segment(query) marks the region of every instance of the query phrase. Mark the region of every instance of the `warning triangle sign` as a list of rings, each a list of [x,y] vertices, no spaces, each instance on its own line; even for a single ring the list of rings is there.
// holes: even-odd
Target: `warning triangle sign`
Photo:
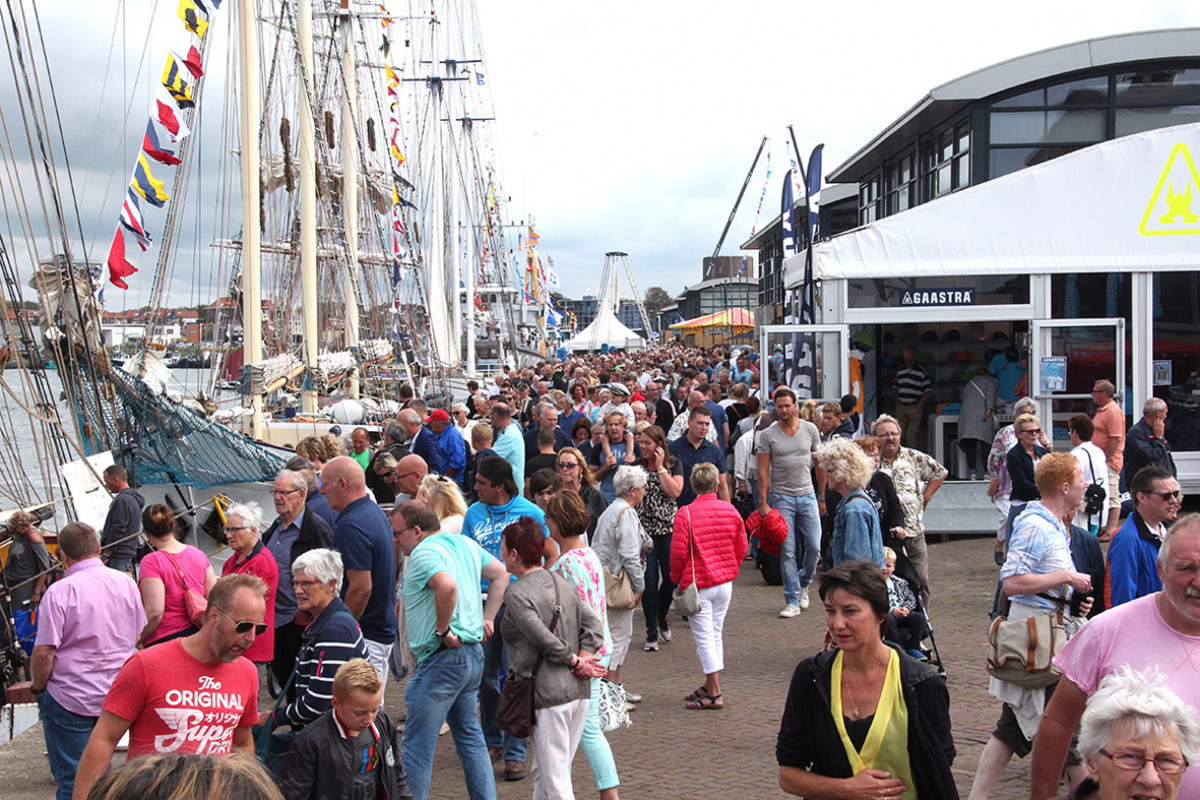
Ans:
[[[1171,235],[1200,234],[1200,175],[1185,144],[1177,143],[1171,152],[1138,228],[1141,235]]]

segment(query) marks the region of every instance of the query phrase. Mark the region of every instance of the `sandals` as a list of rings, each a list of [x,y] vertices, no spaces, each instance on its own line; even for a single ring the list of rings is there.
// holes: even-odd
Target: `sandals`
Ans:
[[[693,710],[719,710],[724,708],[724,705],[721,694],[713,695],[709,695],[707,693],[693,700],[686,703],[687,708]]]
[[[698,700],[703,697],[707,696],[707,692],[706,687],[702,685],[701,687],[685,696],[685,702],[693,702]]]

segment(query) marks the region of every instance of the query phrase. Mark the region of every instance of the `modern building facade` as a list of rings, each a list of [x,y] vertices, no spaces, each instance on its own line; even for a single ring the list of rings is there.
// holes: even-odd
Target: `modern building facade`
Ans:
[[[1135,33],[1075,43],[1011,59],[936,87],[828,175],[834,191],[823,191],[821,241],[775,270],[779,246],[768,229],[746,244],[759,248],[764,277],[759,286],[759,322],[778,323],[786,291],[801,289],[809,256],[817,284],[817,326],[808,330],[816,347],[817,395],[833,397],[851,388],[864,398],[868,416],[895,410],[893,381],[905,348],[912,348],[932,379],[935,404],[927,413],[920,443],[960,475],[966,470],[954,448],[958,408],[969,379],[980,370],[1025,375],[1010,390],[1037,398],[1044,427],[1062,441],[1068,416],[1092,410],[1089,392],[1095,379],[1113,380],[1131,423],[1149,396],[1163,397],[1170,405],[1167,432],[1185,486],[1200,487],[1200,185],[1200,28]],[[766,328],[764,347],[797,334]]]

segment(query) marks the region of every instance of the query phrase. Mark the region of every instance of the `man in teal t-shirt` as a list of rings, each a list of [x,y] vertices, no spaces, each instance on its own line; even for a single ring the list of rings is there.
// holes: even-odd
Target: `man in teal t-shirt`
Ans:
[[[441,532],[439,520],[427,503],[410,500],[400,505],[389,517],[394,538],[408,559],[402,591],[406,636],[417,664],[405,687],[406,724],[402,736],[402,765],[414,798],[422,800],[428,796],[437,739],[443,721],[449,723],[470,797],[495,798],[495,784],[485,739],[475,711],[475,699],[482,679],[483,657],[482,643],[493,636],[495,620],[509,581],[504,565],[468,537]],[[485,603],[472,589],[481,578],[496,584]]]

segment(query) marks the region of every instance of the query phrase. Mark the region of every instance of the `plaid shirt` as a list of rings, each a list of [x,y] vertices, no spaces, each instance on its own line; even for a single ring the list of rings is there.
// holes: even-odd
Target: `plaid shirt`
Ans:
[[[911,537],[923,535],[924,490],[929,483],[946,478],[948,473],[945,467],[925,453],[909,448],[901,448],[895,460],[890,463],[885,459],[880,459],[880,470],[891,477],[904,512],[906,533]]]

